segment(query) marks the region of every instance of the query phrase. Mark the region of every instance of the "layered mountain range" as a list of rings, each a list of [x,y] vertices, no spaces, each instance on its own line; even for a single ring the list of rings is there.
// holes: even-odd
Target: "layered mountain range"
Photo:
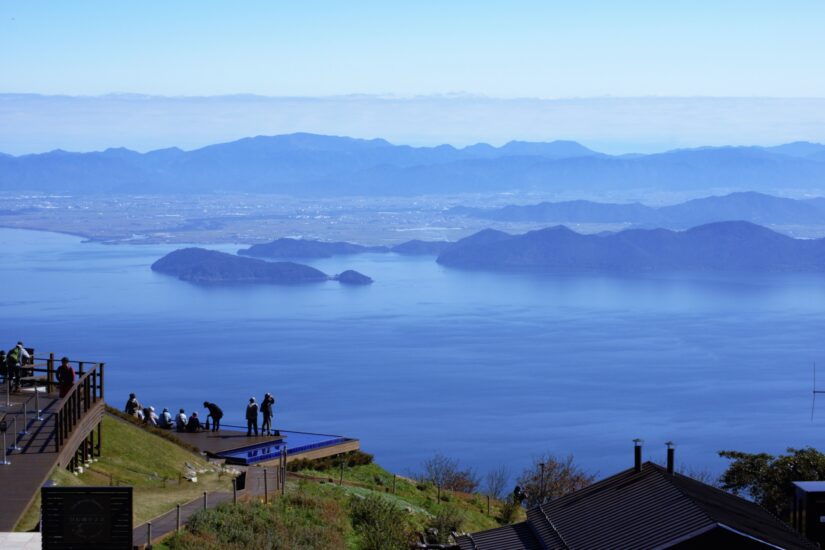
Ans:
[[[81,194],[188,193],[274,193],[301,196],[324,195],[404,195],[516,191],[550,192],[573,189],[598,191],[631,189],[692,190],[719,188],[766,191],[801,189],[825,190],[825,145],[801,142],[772,147],[711,147],[670,151],[658,154],[610,156],[569,141],[538,143],[512,141],[501,147],[481,144],[460,148],[444,145],[433,147],[396,146],[382,139],[367,140],[309,134],[294,134],[280,136],[259,136],[188,151],[173,148],[141,153],[122,148],[88,153],[75,153],[57,150],[46,153],[15,156],[0,154],[0,191],[28,191]]]
[[[638,203],[622,204],[600,203],[583,200],[556,202],[544,202],[532,205],[511,205],[499,208],[483,208],[455,207],[448,210],[450,214],[504,222],[626,223],[635,225],[674,228],[686,228],[713,222],[734,220],[747,221],[758,224],[825,224],[825,198],[795,199],[777,197],[755,192],[738,192],[722,196],[713,196],[662,207],[652,207]]]

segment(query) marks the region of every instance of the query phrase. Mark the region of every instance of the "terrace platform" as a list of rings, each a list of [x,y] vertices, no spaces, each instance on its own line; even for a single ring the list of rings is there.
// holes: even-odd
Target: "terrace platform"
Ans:
[[[54,361],[51,356],[45,364],[29,366],[36,373],[45,373],[44,377],[29,377],[30,386],[11,393],[7,384],[3,384],[0,396],[0,421],[6,423],[6,453],[8,464],[0,464],[0,531],[12,531],[31,504],[55,467],[71,467],[99,454],[101,433],[100,426],[105,410],[103,395],[103,364],[93,363],[78,364],[78,375],[75,386],[61,399],[55,390]],[[40,408],[40,419],[36,414]]]
[[[265,464],[278,461],[282,449],[286,448],[287,462],[298,459],[312,459],[321,458],[360,449],[359,440],[336,435],[280,430],[280,436],[257,436],[247,437],[245,431],[227,430],[222,429],[218,432],[174,433],[180,440],[197,448],[211,457],[223,459],[229,464],[242,465]]]

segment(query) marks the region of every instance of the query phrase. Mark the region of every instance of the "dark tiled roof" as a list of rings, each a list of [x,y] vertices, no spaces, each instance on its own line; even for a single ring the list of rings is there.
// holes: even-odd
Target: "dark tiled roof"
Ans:
[[[541,550],[542,546],[527,522],[515,524],[463,536],[457,539],[460,550]]]
[[[668,474],[664,468],[649,462],[644,464],[641,472],[629,469],[592,485],[529,511],[527,523],[540,541],[540,545],[502,546],[496,548],[531,550],[536,547],[548,550],[606,548],[646,548],[665,547],[713,529],[720,528],[784,548],[817,548],[759,505],[678,474]],[[488,538],[499,536],[492,530],[483,533]],[[479,550],[486,550],[495,546],[475,547]],[[472,549],[462,542],[461,549]]]

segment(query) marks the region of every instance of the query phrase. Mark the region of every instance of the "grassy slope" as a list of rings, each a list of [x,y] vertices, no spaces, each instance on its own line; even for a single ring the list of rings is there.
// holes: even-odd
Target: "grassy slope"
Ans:
[[[442,500],[438,502],[436,489],[432,487],[419,488],[415,483],[400,477],[396,478],[395,494],[392,493],[393,475],[374,463],[345,469],[344,481],[352,484],[338,485],[339,471],[300,470],[299,474],[323,479],[322,482],[293,478],[289,485],[288,498],[301,497],[314,504],[307,506],[294,505],[284,506],[279,498],[269,505],[270,525],[289,524],[299,539],[303,538],[303,543],[284,544],[283,548],[320,548],[307,540],[307,535],[319,528],[318,518],[312,509],[336,510],[337,514],[330,514],[327,520],[334,534],[343,535],[343,540],[336,538],[339,544],[323,546],[326,548],[345,548],[356,550],[361,546],[347,513],[350,495],[377,495],[409,511],[409,517],[416,530],[423,530],[427,522],[441,507],[452,506],[460,510],[464,518],[461,530],[476,531],[499,526],[498,516],[501,502],[491,501],[491,515],[486,514],[486,498],[478,495],[456,494],[442,492]],[[254,541],[266,547],[266,539],[273,536],[263,534],[262,530],[257,531],[257,539],[252,532],[260,511],[254,503],[251,509],[239,511],[219,511],[203,518],[198,536],[188,533],[155,547],[160,549],[195,550],[258,548]],[[243,530],[232,525],[248,525],[247,531],[238,537],[237,531]],[[227,537],[219,541],[218,533]],[[278,528],[270,527],[270,533]]]
[[[208,463],[199,456],[168,441],[108,414],[103,421],[103,439],[102,456],[83,473],[77,476],[63,469],[55,470],[50,479],[62,486],[109,486],[111,481],[116,485],[130,485],[134,487],[134,520],[137,525],[169,510],[179,503],[184,503],[200,496],[203,491],[231,491],[231,478],[221,472],[219,467]],[[28,530],[34,527],[38,521],[40,502],[39,497],[17,526],[17,530]],[[198,483],[178,479],[185,472],[187,463],[197,470],[211,470],[207,473],[198,474]]]

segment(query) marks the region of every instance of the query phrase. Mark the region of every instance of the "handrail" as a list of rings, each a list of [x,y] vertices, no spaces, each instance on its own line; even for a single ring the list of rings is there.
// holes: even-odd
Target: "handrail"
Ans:
[[[100,400],[104,399],[104,363],[94,363],[93,367],[80,375],[64,397],[59,400],[55,406],[55,451],[59,452],[64,442],[71,434],[74,428],[82,419],[85,413]],[[49,376],[52,376],[53,359],[50,359],[49,370]],[[51,385],[50,379],[47,384]]]

